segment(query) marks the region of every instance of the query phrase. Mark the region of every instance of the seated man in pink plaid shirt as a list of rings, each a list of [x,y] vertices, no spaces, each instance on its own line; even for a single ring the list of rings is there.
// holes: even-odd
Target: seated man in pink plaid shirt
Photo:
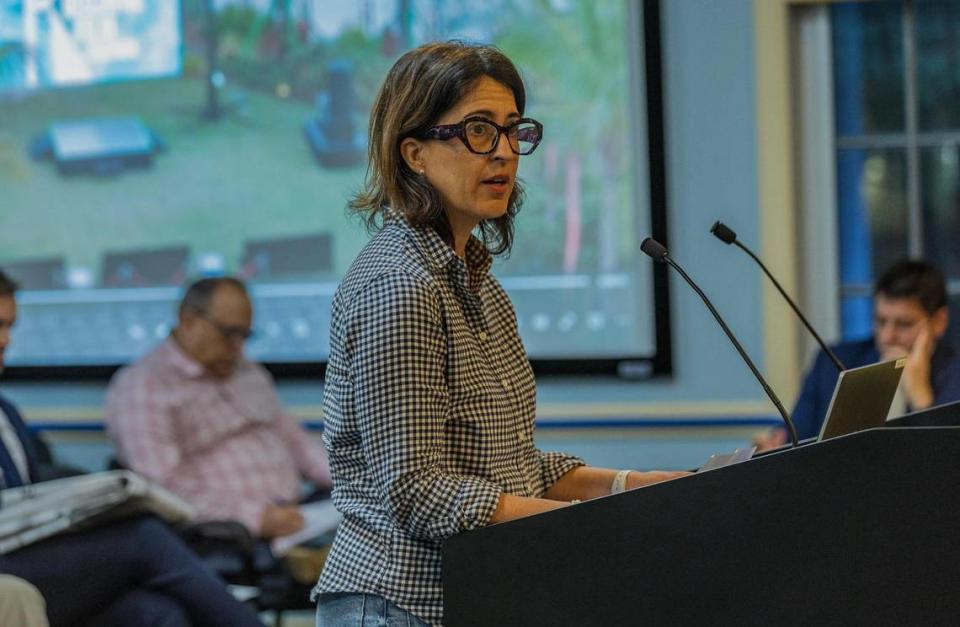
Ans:
[[[108,385],[105,422],[121,463],[166,487],[196,506],[200,520],[237,520],[256,536],[271,538],[297,532],[305,524],[297,503],[302,476],[312,480],[318,487],[329,489],[331,482],[327,456],[318,438],[313,438],[280,405],[271,377],[262,367],[243,358],[243,344],[251,336],[252,304],[243,283],[233,278],[200,279],[188,288],[179,309],[179,321],[169,338],[137,362],[119,371]]]

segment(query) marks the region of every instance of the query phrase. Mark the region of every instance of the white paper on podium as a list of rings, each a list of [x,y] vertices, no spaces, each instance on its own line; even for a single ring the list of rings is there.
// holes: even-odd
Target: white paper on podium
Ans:
[[[714,454],[697,470],[700,472],[720,468],[742,462],[751,459],[756,451],[755,445],[743,448],[737,449],[731,453],[723,454]]]
[[[336,529],[342,519],[342,515],[335,508],[331,499],[301,505],[299,509],[304,518],[305,523],[303,529],[293,534],[276,538],[271,544],[271,549],[275,556],[285,555],[292,547],[327,533]]]

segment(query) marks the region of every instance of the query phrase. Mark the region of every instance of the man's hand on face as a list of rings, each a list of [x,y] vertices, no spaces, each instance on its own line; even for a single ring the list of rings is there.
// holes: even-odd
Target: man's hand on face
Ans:
[[[908,355],[901,381],[901,385],[906,395],[911,408],[915,410],[930,407],[934,401],[934,396],[930,380],[930,365],[935,346],[935,341],[930,321],[926,319]]]
[[[931,313],[917,297],[891,298],[878,293],[874,300],[874,337],[883,360],[906,358],[900,389],[913,411],[933,405],[934,399],[931,383],[931,358],[938,340],[946,330],[948,319],[947,308],[943,307]]]
[[[898,359],[906,357],[906,362],[900,384],[902,390],[906,395],[910,407],[915,410],[930,407],[935,399],[930,381],[930,361],[935,348],[935,340],[930,320],[924,320],[919,323],[920,328],[912,347],[892,346],[885,350],[881,356],[883,360]]]
[[[261,536],[265,538],[273,538],[292,534],[302,529],[304,525],[304,518],[297,505],[269,505],[264,509],[261,525]]]

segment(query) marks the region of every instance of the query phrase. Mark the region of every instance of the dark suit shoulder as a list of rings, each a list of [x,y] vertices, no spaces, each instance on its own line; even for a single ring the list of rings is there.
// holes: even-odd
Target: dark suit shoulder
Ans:
[[[875,346],[875,342],[873,337],[844,342],[835,345],[831,348],[837,356],[843,363],[846,368],[855,368],[875,363],[879,360],[879,354]],[[825,353],[820,352],[823,359],[828,359]]]

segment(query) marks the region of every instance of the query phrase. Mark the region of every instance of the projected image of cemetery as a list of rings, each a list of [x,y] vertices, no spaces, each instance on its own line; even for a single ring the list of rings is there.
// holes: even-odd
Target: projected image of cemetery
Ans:
[[[27,289],[45,292],[141,288],[177,288],[189,277],[237,272],[255,284],[283,286],[326,298],[368,235],[358,221],[347,216],[346,203],[365,177],[366,119],[380,80],[399,55],[420,42],[454,37],[497,43],[522,69],[531,90],[526,113],[544,122],[546,138],[536,154],[524,160],[519,174],[527,182],[528,200],[520,215],[514,255],[496,271],[503,277],[554,277],[558,314],[520,317],[530,334],[543,327],[602,331],[633,312],[591,314],[592,308],[604,309],[605,293],[567,294],[587,276],[603,274],[609,286],[636,291],[634,241],[647,217],[638,207],[632,130],[637,112],[629,88],[630,62],[624,3],[581,0],[557,5],[531,0],[447,2],[388,0],[336,3],[313,0],[206,0],[76,3],[8,2],[0,32],[0,231],[5,234],[0,264],[15,271]],[[145,345],[163,333],[170,308],[165,295],[162,309],[133,334]],[[309,350],[325,351],[323,320],[307,324],[318,343]]]

